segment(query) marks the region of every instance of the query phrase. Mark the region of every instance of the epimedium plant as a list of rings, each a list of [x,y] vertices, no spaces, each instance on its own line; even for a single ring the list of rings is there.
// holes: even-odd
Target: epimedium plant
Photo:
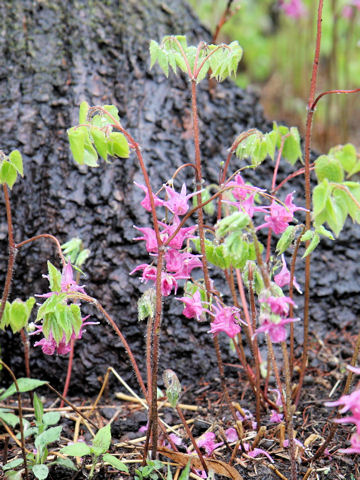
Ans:
[[[261,429],[261,408],[272,408],[272,417],[286,424],[290,451],[292,480],[297,478],[296,454],[293,424],[293,413],[300,394],[307,358],[310,256],[323,236],[332,239],[340,234],[347,216],[357,223],[360,219],[360,184],[350,179],[360,168],[353,145],[337,146],[310,166],[310,135],[312,118],[316,104],[323,94],[315,99],[316,71],[309,101],[308,128],[303,155],[297,129],[274,125],[270,132],[249,131],[240,133],[231,146],[226,160],[220,167],[219,185],[205,185],[202,170],[197,104],[197,84],[209,74],[220,82],[236,71],[242,55],[242,48],[235,42],[229,45],[208,45],[202,41],[197,47],[187,45],[185,36],[165,36],[161,43],[150,41],[151,67],[157,62],[167,77],[170,70],[183,72],[190,79],[195,153],[195,162],[185,164],[154,194],[139,144],[121,124],[117,108],[113,105],[90,107],[85,101],[80,105],[79,124],[68,130],[71,151],[77,164],[99,167],[99,156],[106,162],[112,157],[126,158],[134,150],[143,174],[145,185],[136,184],[145,194],[141,206],[151,214],[153,226],[135,226],[140,235],[135,240],[144,242],[151,259],[150,263],[138,265],[131,273],[141,272],[141,282],[153,284],[139,300],[139,318],[147,321],[146,364],[146,386],[130,347],[115,322],[97,300],[89,295],[74,277],[71,263],[75,263],[81,249],[77,241],[63,245],[47,233],[16,244],[13,239],[10,203],[8,191],[22,172],[21,154],[2,155],[0,169],[8,217],[10,253],[7,277],[1,304],[1,325],[22,330],[27,322],[34,302],[32,298],[18,306],[7,302],[16,249],[32,241],[46,237],[55,243],[62,262],[62,272],[48,261],[48,277],[50,289],[38,311],[33,333],[44,335],[38,343],[46,354],[68,354],[71,350],[71,342],[81,338],[83,327],[89,323],[81,314],[81,302],[91,303],[105,317],[122,341],[129,356],[142,392],[149,406],[149,418],[144,455],[146,461],[151,441],[153,461],[158,449],[160,428],[174,450],[177,445],[168,436],[158,416],[157,396],[159,351],[163,298],[177,293],[180,287],[184,287],[184,296],[175,298],[184,304],[183,316],[198,321],[209,321],[217,357],[222,388],[234,422],[239,420],[227,389],[218,336],[222,332],[229,337],[256,398],[256,430]],[[306,264],[304,322],[304,348],[300,378],[293,397],[294,341],[293,323],[301,320],[295,316],[294,288],[301,289],[293,274],[301,242],[305,243]],[[111,442],[110,425],[99,430],[91,446],[81,443],[65,447],[61,453],[77,456],[92,456],[91,476],[99,458],[118,468],[107,451]],[[246,169],[259,167],[269,157],[275,165],[269,190],[245,181]],[[306,207],[296,206],[293,192],[283,198],[278,195],[280,188],[294,177],[305,173]],[[184,183],[180,190],[174,187],[177,175],[185,168],[194,169],[195,191],[188,193]],[[299,159],[305,165],[277,185],[278,169],[282,158],[294,166]],[[218,292],[208,264],[221,270],[229,285],[230,299],[227,292]],[[169,401],[181,416],[177,403],[178,393],[172,393],[178,382],[173,375],[167,373]],[[268,395],[268,378],[272,370],[277,384],[277,401],[271,400]],[[265,333],[268,351],[268,361],[263,360],[258,343],[258,336]],[[234,153],[240,161],[247,159],[251,161],[229,175],[230,164]],[[210,216],[216,213],[215,226],[204,228],[204,209]],[[309,177],[311,168],[315,170],[318,183],[311,195]],[[207,465],[198,449],[199,443],[187,432],[207,474]],[[284,364],[279,368],[274,351],[280,345]],[[244,349],[244,339],[252,352],[252,360],[248,362]],[[292,252],[290,271],[284,254]],[[272,252],[272,235],[277,236],[276,251]],[[290,325],[290,354],[287,343],[287,325]],[[217,446],[211,436],[210,456]],[[191,225],[187,223],[196,213],[198,221]],[[159,220],[159,210],[166,213],[164,222]],[[359,340],[353,357],[355,364],[360,344]],[[267,242],[262,243],[260,232],[267,234]],[[319,19],[322,4],[319,0]],[[65,260],[64,252],[71,256]]]

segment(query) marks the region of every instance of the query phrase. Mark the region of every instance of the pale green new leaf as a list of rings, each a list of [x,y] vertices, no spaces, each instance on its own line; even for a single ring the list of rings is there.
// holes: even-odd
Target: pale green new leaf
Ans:
[[[33,475],[39,480],[44,480],[48,477],[49,473],[49,470],[47,466],[43,464],[37,464],[32,467]]]
[[[304,254],[302,258],[304,258],[307,256],[316,248],[320,241],[320,238],[318,234],[314,232],[313,238],[312,239]]]
[[[10,163],[15,167],[18,173],[22,176],[23,176],[23,163],[21,153],[17,150],[15,150],[10,153],[9,158]]]

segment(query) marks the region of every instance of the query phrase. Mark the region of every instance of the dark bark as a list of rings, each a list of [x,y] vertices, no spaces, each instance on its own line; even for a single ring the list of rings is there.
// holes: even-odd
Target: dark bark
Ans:
[[[1,30],[0,36],[0,148],[7,153],[17,147],[25,156],[25,179],[17,183],[11,193],[16,242],[44,232],[56,235],[62,243],[74,236],[80,236],[93,254],[85,266],[88,277],[85,281],[89,294],[97,297],[117,322],[134,350],[144,372],[144,337],[146,326],[137,321],[136,304],[141,288],[138,278],[127,275],[135,266],[148,261],[143,243],[133,242],[135,232],[132,225],[147,226],[151,218],[138,206],[143,195],[133,184],[134,180],[143,183],[135,156],[93,169],[76,166],[70,155],[65,130],[77,122],[78,106],[83,99],[92,104],[116,104],[124,125],[141,145],[154,190],[158,189],[182,163],[193,160],[193,145],[188,130],[190,118],[188,81],[183,76],[165,78],[156,67],[150,73],[148,47],[149,39],[161,39],[163,35],[176,33],[187,34],[189,43],[212,38],[182,0],[106,1],[3,0],[0,5]],[[229,81],[218,87],[214,98],[210,98],[204,81],[199,90],[199,102],[204,168],[204,177],[210,182],[218,181],[218,167],[235,135],[251,127],[267,128],[256,96],[239,89]],[[186,381],[217,374],[214,352],[207,334],[208,326],[183,319],[179,302],[166,300],[162,339],[161,368],[172,368]],[[101,325],[89,327],[82,340],[76,343],[74,370],[70,393],[96,393],[107,367],[112,366],[134,386],[135,380],[123,347],[109,326],[101,319]],[[320,267],[315,275],[321,283],[319,297],[326,300],[327,310],[316,303],[314,314],[324,320],[333,319],[335,313],[345,308],[350,320],[360,311],[359,300],[353,301],[351,296],[360,290],[357,267],[341,272],[342,260],[330,254],[333,280],[326,281]],[[47,260],[58,261],[53,245],[43,240],[19,250],[10,300],[47,291],[47,281],[42,279]],[[31,351],[31,368],[34,377],[50,379],[58,389],[64,384],[67,357],[45,357],[38,348]],[[22,347],[9,333],[0,332],[3,359],[13,367],[18,375],[24,375]],[[0,286],[4,282],[7,259],[7,231],[5,214],[0,215]],[[352,244],[347,259],[355,254],[355,242],[359,243],[359,231],[352,229]],[[89,312],[96,320],[96,312],[87,308]],[[345,244],[339,250],[344,256]]]

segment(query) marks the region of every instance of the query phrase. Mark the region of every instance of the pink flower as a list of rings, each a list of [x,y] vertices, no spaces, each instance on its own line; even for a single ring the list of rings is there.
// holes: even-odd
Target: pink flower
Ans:
[[[283,420],[284,416],[283,414],[278,412],[275,410],[271,410],[271,415],[269,421],[272,423],[281,423]]]
[[[270,206],[270,215],[267,215],[263,218],[265,219],[265,223],[259,226],[258,226],[256,230],[267,227],[271,229],[275,234],[279,234],[284,232],[288,226],[289,222],[293,221],[293,215],[295,211],[300,210],[306,211],[307,210],[301,207],[297,207],[292,201],[293,192],[286,197],[285,202],[285,207],[274,201],[272,203]]]
[[[63,268],[61,276],[60,292],[56,292],[52,291],[45,294],[38,294],[34,295],[41,298],[48,298],[58,293],[70,293],[79,292],[83,294],[87,294],[84,289],[85,285],[79,286],[76,282],[73,277],[73,269],[71,264],[69,261]],[[43,275],[43,277],[49,279],[49,275]]]
[[[300,320],[297,318],[281,318],[278,323],[274,323],[266,317],[265,319],[260,327],[255,330],[255,335],[265,332],[269,334],[270,338],[273,343],[277,343],[285,341],[287,333],[286,332],[285,325]]]
[[[54,338],[52,332],[50,331],[48,338],[44,337],[39,342],[34,343],[34,347],[41,346],[44,354],[48,355],[52,355],[57,352],[60,355],[64,355],[68,354],[71,350],[71,346],[70,339],[76,340],[82,338],[83,331],[83,327],[87,325],[97,324],[97,322],[85,322],[89,317],[88,315],[82,319],[82,324],[79,332],[76,336],[74,330],[68,342],[64,333],[63,338],[57,343]],[[41,325],[35,324],[36,331],[29,334],[31,335],[35,335],[43,333],[43,326]]]
[[[187,212],[189,208],[188,203],[189,199],[199,192],[196,192],[186,195],[186,185],[183,183],[182,188],[180,193],[177,193],[172,187],[164,186],[170,200],[164,201],[163,205],[169,209],[174,215],[183,215]]]
[[[209,332],[215,335],[221,332],[225,332],[230,338],[234,338],[241,330],[241,329],[238,323],[239,319],[241,321],[238,315],[239,313],[238,309],[234,307],[225,307],[220,304],[219,301],[216,301],[217,306],[213,306],[214,313],[214,319],[211,324],[211,328]]]
[[[136,240],[145,240],[146,249],[149,253],[153,253],[158,251],[158,245],[155,232],[154,230],[148,227],[138,227],[134,226],[134,228],[140,231],[143,235],[142,237],[137,237],[133,239]]]
[[[280,0],[279,5],[286,15],[291,18],[298,19],[305,15],[306,11],[305,7],[302,1],[303,0]]]
[[[325,405],[329,407],[341,405],[345,405],[340,411],[340,413],[344,413],[351,409],[353,416],[343,418],[335,420],[334,421],[338,423],[355,423],[360,429],[360,390],[357,390],[349,395],[344,395],[338,400],[334,402],[326,402]]]
[[[226,439],[231,443],[238,441],[238,436],[237,432],[235,428],[231,427],[232,428],[229,428],[225,431]]]
[[[291,278],[290,272],[287,267],[284,255],[282,255],[282,268],[280,272],[276,275],[274,277],[275,283],[282,288],[283,287],[290,284],[290,276]],[[297,282],[295,276],[293,282],[294,286],[300,294],[302,292],[298,283]]]
[[[295,302],[289,297],[284,296],[280,297],[276,297],[270,296],[271,297],[264,298],[260,298],[259,301],[263,303],[267,303],[270,307],[272,312],[277,315],[284,316],[288,315],[289,311],[289,306],[290,304],[295,305]]]
[[[241,174],[237,174],[234,178],[234,180],[227,183],[226,185],[227,187],[232,186],[234,187],[231,192],[234,197],[238,200],[245,200],[245,199],[249,192],[249,188],[250,187],[246,186],[245,182],[242,177]]]
[[[250,446],[249,443],[243,443],[244,447],[250,457],[254,458],[260,455],[264,455],[269,459],[271,463],[274,463],[274,461],[270,454],[264,450],[263,449],[255,448],[252,450],[250,450]]]
[[[182,301],[185,305],[185,307],[182,313],[185,317],[190,318],[195,318],[199,321],[204,309],[202,305],[201,296],[200,291],[196,291],[192,297],[184,297],[178,298],[176,299]]]
[[[180,252],[174,249],[168,249],[165,254],[166,266],[167,271],[174,273],[176,277],[178,276],[182,278],[189,278],[191,274],[192,268],[202,268],[202,263],[198,256],[192,254],[188,252]]]
[[[61,281],[61,292],[79,292],[85,294],[84,286],[79,286],[76,282],[73,277],[73,269],[71,264],[69,261],[64,267],[62,272]]]
[[[189,238],[193,238],[193,234],[197,229],[197,225],[194,226],[181,228],[173,239],[170,241],[168,246],[178,250],[182,248],[184,240]],[[165,227],[161,234],[162,240],[164,242],[171,237],[178,227],[180,223],[180,219],[175,215],[172,225],[168,225],[161,222],[159,223]]]
[[[339,449],[339,451],[340,453],[349,454],[355,453],[360,454],[360,432],[358,431],[352,435],[350,439],[351,443],[351,448],[345,449]]]
[[[207,432],[201,436],[196,442],[198,446],[204,448],[205,451],[207,456],[210,456],[216,448],[223,445],[223,442],[217,443],[214,442],[215,438],[215,434],[212,432]]]
[[[178,285],[177,281],[174,275],[169,274],[165,272],[161,272],[161,292],[163,296],[169,296],[173,288],[176,294]],[[150,280],[156,282],[157,267],[146,264],[141,264],[131,271],[130,274],[131,275],[137,271],[143,270],[141,281],[146,283]]]
[[[145,185],[139,184],[136,182],[134,182],[135,185],[140,188],[145,192],[145,197],[142,201],[141,204],[145,210],[150,211],[151,211],[150,195],[149,194],[148,189]],[[153,193],[153,197],[155,206],[162,206],[164,202],[159,198],[155,195]]]

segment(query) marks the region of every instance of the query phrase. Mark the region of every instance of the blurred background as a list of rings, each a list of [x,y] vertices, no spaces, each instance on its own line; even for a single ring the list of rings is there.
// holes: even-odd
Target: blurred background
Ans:
[[[290,125],[298,126],[303,134],[306,115],[306,106],[309,93],[312,64],[314,56],[318,0],[188,0],[202,21],[212,31],[216,43],[238,40],[245,52],[235,81],[242,87],[250,87],[256,89],[259,93],[267,118],[273,120],[284,121]],[[317,93],[332,89],[352,89],[360,87],[360,0],[324,0],[323,31]],[[313,145],[318,151],[327,152],[333,145],[351,142],[360,148],[360,93],[347,95],[329,95],[320,101],[315,116],[313,135]]]

